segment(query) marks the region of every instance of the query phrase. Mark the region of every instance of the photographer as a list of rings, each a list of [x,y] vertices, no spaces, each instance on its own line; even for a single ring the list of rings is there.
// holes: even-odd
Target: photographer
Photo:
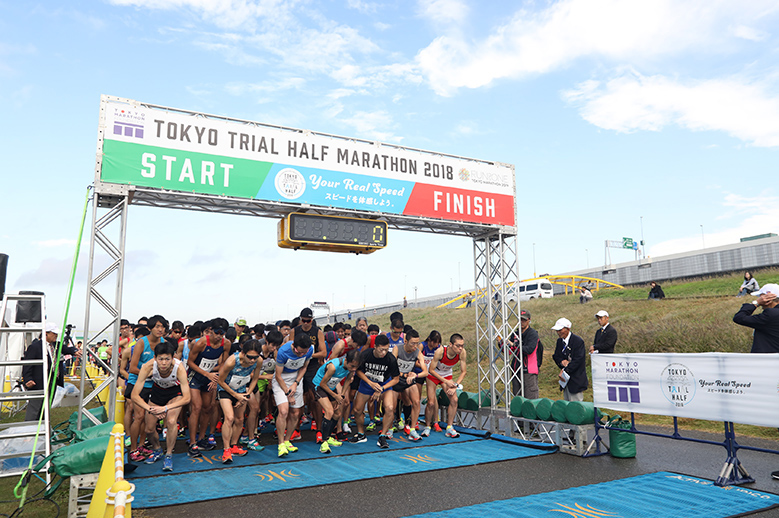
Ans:
[[[24,365],[22,372],[22,379],[26,390],[43,390],[43,365]],[[54,369],[54,362],[57,356],[56,352],[58,332],[56,324],[48,322],[45,328],[45,335],[50,363],[50,371],[49,376],[50,384]],[[34,398],[29,400],[26,408],[25,421],[35,421],[39,419],[44,399]],[[43,344],[41,336],[30,344],[24,355],[23,360],[39,360],[43,358]],[[82,355],[79,349],[70,345],[62,345],[62,355],[72,355],[78,358]],[[62,360],[57,375],[56,384],[64,387],[64,367]],[[68,333],[65,341],[70,342]]]

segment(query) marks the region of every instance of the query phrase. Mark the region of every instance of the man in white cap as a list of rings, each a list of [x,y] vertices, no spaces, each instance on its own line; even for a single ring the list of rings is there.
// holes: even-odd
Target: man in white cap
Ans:
[[[594,340],[594,344],[590,347],[590,353],[610,354],[614,352],[615,345],[617,341],[617,331],[609,322],[609,313],[604,310],[599,310],[595,316],[598,322],[601,327],[596,332]]]
[[[22,379],[26,390],[43,390],[43,365],[25,365],[22,370]],[[59,328],[52,322],[47,322],[45,328],[45,337],[47,344],[50,369],[48,378],[51,385],[55,361],[57,357],[56,351]],[[31,398],[28,402],[25,415],[25,421],[38,421],[43,403],[43,398]],[[23,360],[39,360],[43,358],[43,343],[40,337],[31,343],[25,352]],[[63,346],[61,355],[81,356],[81,351],[75,347]],[[56,380],[57,385],[64,386],[64,367],[61,361]]]
[[[743,304],[740,310],[734,315],[733,320],[737,324],[755,329],[754,330],[751,353],[779,353],[779,306],[779,285],[771,283],[765,285],[759,290],[751,293],[758,298],[751,303]],[[756,315],[753,314],[757,307],[763,307],[762,312]]]
[[[588,380],[586,372],[586,348],[583,339],[571,332],[571,322],[565,318],[559,318],[551,329],[556,331],[559,337],[557,341],[553,359],[561,370],[558,376],[565,401],[583,401],[583,393],[588,387]]]

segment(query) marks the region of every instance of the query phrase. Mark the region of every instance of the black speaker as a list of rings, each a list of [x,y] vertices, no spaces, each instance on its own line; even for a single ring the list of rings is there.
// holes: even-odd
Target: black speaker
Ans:
[[[21,300],[17,301],[16,310],[16,323],[42,322],[41,305],[39,301]],[[19,295],[44,295],[44,292],[34,291],[20,291]]]
[[[0,300],[3,298],[5,289],[7,268],[8,261],[9,255],[0,253]]]

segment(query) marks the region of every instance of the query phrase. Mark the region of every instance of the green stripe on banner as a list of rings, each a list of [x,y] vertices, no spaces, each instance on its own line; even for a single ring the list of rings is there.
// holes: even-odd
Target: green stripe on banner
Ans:
[[[436,518],[451,518],[467,516],[488,516],[492,518],[510,517],[515,518],[536,518],[542,516],[571,516],[575,518],[724,518],[765,509],[779,505],[779,496],[773,494],[735,486],[717,487],[711,481],[668,472],[658,472],[619,480],[463,507],[437,512],[415,515],[415,517]]]
[[[184,151],[133,143],[105,140],[103,147],[104,154],[101,175],[102,182],[151,187],[184,192],[190,192],[246,198],[254,198],[259,190],[273,164],[269,162],[250,160],[203,153]]]
[[[284,490],[384,477],[412,472],[429,471],[515,459],[552,453],[557,449],[542,450],[502,441],[487,439],[466,442],[393,450],[376,450],[372,453],[325,457],[296,461],[294,452],[275,463],[259,465],[166,475],[131,480],[135,485],[133,508],[150,508],[239,496],[258,494]],[[269,447],[262,453],[270,457],[276,454],[275,448]],[[336,449],[348,449],[348,444]],[[373,435],[370,440],[376,441]]]

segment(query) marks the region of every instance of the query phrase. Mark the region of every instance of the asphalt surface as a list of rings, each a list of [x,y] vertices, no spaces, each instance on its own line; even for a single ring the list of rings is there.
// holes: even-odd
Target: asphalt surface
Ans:
[[[262,494],[144,510],[144,516],[159,518],[231,516],[236,518],[262,516],[335,517],[370,516],[374,518],[397,517],[441,510],[603,482],[659,471],[671,471],[711,480],[716,479],[726,460],[725,447],[643,435],[637,438],[637,457],[632,459],[617,459],[609,455],[583,458],[559,452],[535,457],[431,472],[416,473]],[[772,479],[770,473],[779,469],[779,455],[767,453],[739,450],[738,457],[744,467],[757,482],[743,487],[779,494],[779,481]],[[779,441],[773,441],[738,437],[739,444],[779,450]],[[686,436],[717,441],[723,440],[722,434],[683,432]],[[748,515],[761,518],[779,517],[779,508]],[[365,467],[366,476],[377,476],[368,463]],[[306,432],[302,440],[313,440],[313,433]],[[269,436],[262,444],[270,442]]]

